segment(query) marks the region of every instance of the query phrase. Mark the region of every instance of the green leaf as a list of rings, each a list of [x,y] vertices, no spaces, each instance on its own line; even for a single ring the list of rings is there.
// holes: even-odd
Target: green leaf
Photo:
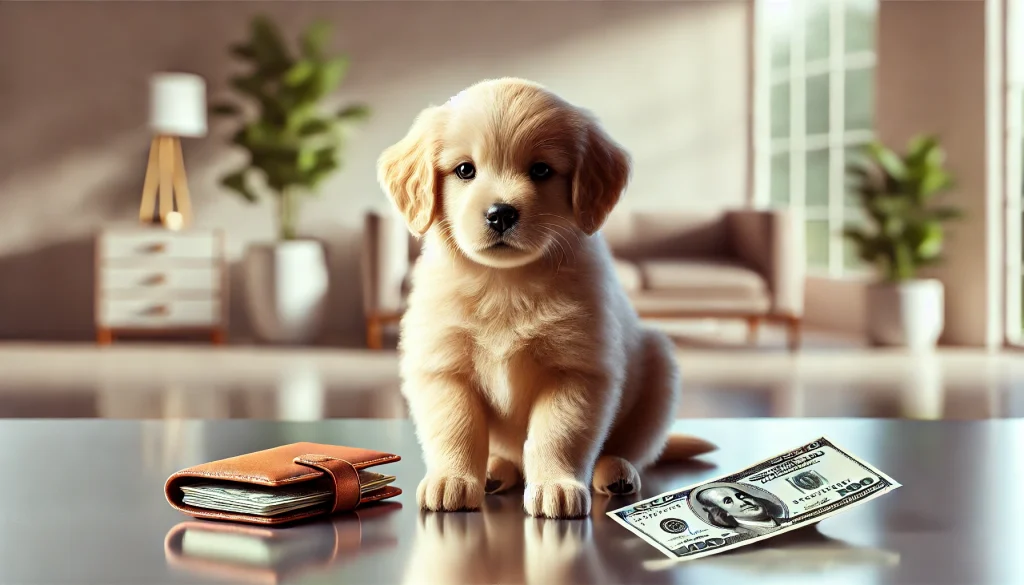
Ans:
[[[252,39],[251,43],[256,59],[262,68],[272,75],[285,71],[291,66],[291,58],[278,30],[271,20],[264,16],[257,16],[252,20],[251,29]]]
[[[251,61],[256,59],[256,52],[252,47],[247,44],[235,44],[229,48],[230,53],[241,59]]]
[[[306,149],[301,149],[298,154],[297,163],[298,170],[302,173],[307,173],[315,168],[317,161],[317,151],[314,149],[308,148]]]
[[[867,146],[868,154],[872,160],[878,163],[888,176],[898,181],[905,179],[907,172],[906,166],[901,158],[892,150],[877,141]]]
[[[920,181],[919,190],[920,195],[924,197],[929,197],[952,186],[952,179],[949,173],[940,169],[936,168],[928,171]]]
[[[247,169],[242,169],[226,176],[221,180],[221,184],[239,194],[249,202],[253,203],[257,201],[257,197],[248,186],[246,181]]]
[[[349,57],[343,56],[332,59],[324,64],[320,72],[319,80],[318,95],[325,96],[333,92],[340,84],[348,70],[350,63]]]
[[[929,259],[937,257],[941,252],[943,240],[943,232],[941,226],[936,222],[930,222],[920,226],[919,241],[916,246],[915,252],[917,257],[924,259]]]
[[[224,116],[232,116],[237,115],[242,112],[237,105],[225,102],[224,103],[214,104],[210,110],[213,115]]]
[[[306,121],[298,128],[297,133],[299,137],[307,137],[326,132],[331,129],[331,125],[325,120],[318,118],[314,118]]]
[[[306,60],[301,60],[296,63],[285,73],[284,82],[288,87],[297,87],[307,82],[316,70],[316,66],[312,61]]]
[[[319,60],[323,58],[325,48],[330,36],[332,29],[330,23],[323,21],[318,21],[309,27],[303,35],[300,42],[303,55],[308,59],[315,60]]]
[[[244,95],[258,99],[262,98],[264,94],[263,90],[265,85],[264,79],[256,75],[233,76],[228,82],[232,87]]]
[[[353,104],[341,109],[336,115],[339,120],[348,121],[352,121],[363,120],[369,117],[370,113],[370,108],[364,104]]]

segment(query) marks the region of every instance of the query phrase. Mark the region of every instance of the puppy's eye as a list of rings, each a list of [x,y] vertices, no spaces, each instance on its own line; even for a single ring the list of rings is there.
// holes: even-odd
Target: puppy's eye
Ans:
[[[553,173],[553,169],[548,165],[544,163],[535,163],[530,168],[530,176],[535,180],[542,180],[550,177]]]
[[[475,168],[472,164],[468,163],[461,163],[455,168],[454,172],[460,179],[465,180],[469,180],[475,177]]]

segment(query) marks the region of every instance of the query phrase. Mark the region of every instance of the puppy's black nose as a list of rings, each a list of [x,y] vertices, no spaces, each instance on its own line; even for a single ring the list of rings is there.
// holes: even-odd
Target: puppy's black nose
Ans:
[[[507,204],[494,204],[488,209],[485,217],[489,228],[500,234],[502,234],[513,227],[517,222],[519,218],[519,214],[515,207]]]

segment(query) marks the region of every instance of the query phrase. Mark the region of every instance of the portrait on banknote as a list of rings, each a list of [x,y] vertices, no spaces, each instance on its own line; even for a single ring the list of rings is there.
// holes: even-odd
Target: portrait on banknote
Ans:
[[[732,482],[713,482],[698,487],[692,491],[688,503],[690,509],[696,516],[709,525],[732,530],[739,534],[749,537],[756,537],[776,531],[789,515],[787,507],[777,496],[765,490],[752,485]]]

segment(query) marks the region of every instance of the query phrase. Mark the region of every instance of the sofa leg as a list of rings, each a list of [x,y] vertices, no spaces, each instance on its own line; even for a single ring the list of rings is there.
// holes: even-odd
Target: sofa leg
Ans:
[[[374,350],[379,350],[383,348],[383,329],[381,319],[375,316],[367,317],[367,348]]]
[[[758,341],[758,335],[761,318],[757,316],[747,317],[747,327],[748,325],[747,338],[748,344],[756,345]]]
[[[801,319],[798,317],[789,317],[787,321],[787,336],[788,346],[790,351],[796,351],[800,348],[801,342]]]

